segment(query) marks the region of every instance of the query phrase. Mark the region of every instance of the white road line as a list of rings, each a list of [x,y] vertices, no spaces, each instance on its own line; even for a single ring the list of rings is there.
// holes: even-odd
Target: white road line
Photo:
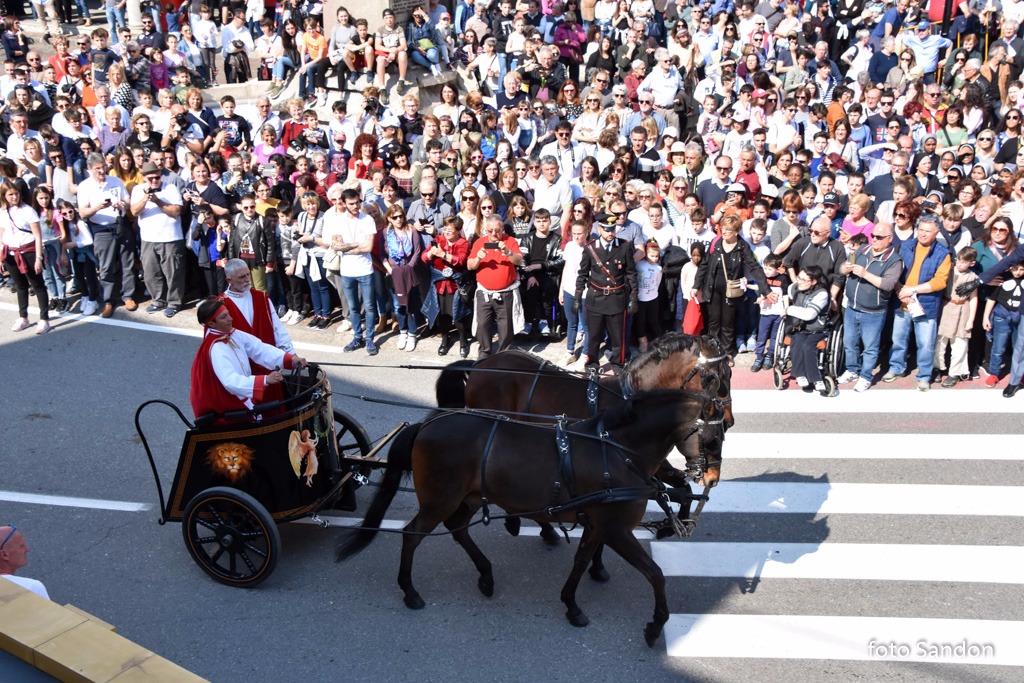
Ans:
[[[704,513],[749,513],[860,514],[1006,516],[1013,517],[1024,516],[1024,487],[1004,486],[917,485],[861,483],[813,483],[724,481],[711,491]],[[655,512],[660,509],[654,501],[649,501],[648,512]]]
[[[807,394],[799,390],[776,391],[772,396],[769,390],[738,390],[732,392],[735,414],[842,414],[865,413],[908,414],[920,415],[940,413],[1012,413],[1019,414],[1024,406],[1018,401],[1003,398],[1000,391],[994,389],[980,390],[943,390],[937,389],[926,393],[908,390],[886,390],[870,391],[859,394],[850,390],[841,390],[840,395],[834,398],[824,398],[815,393]]]
[[[1024,548],[1009,546],[927,545],[816,543],[734,543],[700,542],[685,543],[656,541],[651,543],[652,555],[666,576],[738,577],[755,578],[925,581],[1024,584],[1024,574],[1019,570],[1024,563]]]
[[[0,501],[31,504],[106,510],[133,512],[150,510],[153,506],[149,504],[121,501],[35,494],[6,491],[0,491]]]
[[[742,459],[850,459],[993,460],[1024,460],[1021,435],[1012,434],[999,435],[971,434],[789,433],[750,433],[730,431],[723,442],[725,462]]]
[[[703,658],[713,657],[744,658],[884,661],[900,661],[1017,666],[1024,666],[1024,649],[1019,646],[1024,637],[1024,622],[984,620],[781,615],[711,615],[673,614],[664,628],[669,656]]]
[[[84,316],[79,313],[65,314],[51,320],[51,324],[68,321],[102,325],[158,333],[197,338],[202,337],[201,329],[167,327],[163,326],[111,318],[102,318],[98,316]],[[341,347],[337,345],[317,344],[302,342],[295,342],[294,347],[298,349],[328,353],[341,353]],[[0,303],[0,309],[15,312],[19,311],[15,304]],[[31,315],[38,315],[38,309],[30,307],[29,311]],[[185,315],[191,314],[186,310]]]

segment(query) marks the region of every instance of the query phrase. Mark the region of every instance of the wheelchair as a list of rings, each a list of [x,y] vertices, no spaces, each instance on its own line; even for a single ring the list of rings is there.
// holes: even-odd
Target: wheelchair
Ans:
[[[817,351],[818,367],[826,388],[825,396],[835,396],[838,386],[838,378],[845,368],[845,351],[843,341],[843,318],[841,312],[832,312],[825,329],[826,337],[817,343]],[[774,341],[773,376],[773,383],[776,389],[783,390],[788,386],[792,369],[792,361],[790,353],[791,335],[786,332],[786,326],[783,322],[779,327]]]

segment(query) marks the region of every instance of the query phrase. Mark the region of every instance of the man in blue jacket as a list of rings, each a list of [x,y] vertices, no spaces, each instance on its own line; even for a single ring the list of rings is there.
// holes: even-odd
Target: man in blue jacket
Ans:
[[[935,214],[924,214],[918,223],[917,237],[904,241],[899,247],[899,255],[903,262],[902,285],[896,292],[901,306],[895,312],[889,370],[881,379],[887,383],[893,381],[906,372],[908,342],[911,326],[915,333],[917,353],[917,385],[920,392],[929,391],[932,376],[934,345],[942,302],[952,262],[949,249],[937,241],[938,219]]]

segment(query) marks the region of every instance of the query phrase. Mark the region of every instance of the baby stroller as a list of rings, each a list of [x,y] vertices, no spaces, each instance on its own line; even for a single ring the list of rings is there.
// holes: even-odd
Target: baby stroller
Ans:
[[[837,395],[838,379],[844,367],[843,322],[840,312],[832,312],[825,329],[826,337],[817,343],[817,352],[818,366],[826,390],[821,392],[823,396],[830,397]],[[774,342],[773,384],[777,390],[785,389],[789,383],[792,364],[790,351],[792,327],[785,323],[779,326]]]

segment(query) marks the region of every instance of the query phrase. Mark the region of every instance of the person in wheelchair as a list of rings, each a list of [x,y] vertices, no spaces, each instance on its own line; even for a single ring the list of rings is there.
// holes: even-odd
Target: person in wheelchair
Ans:
[[[818,343],[827,337],[830,311],[830,298],[824,273],[820,267],[811,264],[801,270],[789,293],[791,303],[786,312],[786,332],[790,339],[790,354],[792,365],[792,375],[801,388],[806,389],[813,384],[813,389],[825,395],[827,391],[818,362]]]

